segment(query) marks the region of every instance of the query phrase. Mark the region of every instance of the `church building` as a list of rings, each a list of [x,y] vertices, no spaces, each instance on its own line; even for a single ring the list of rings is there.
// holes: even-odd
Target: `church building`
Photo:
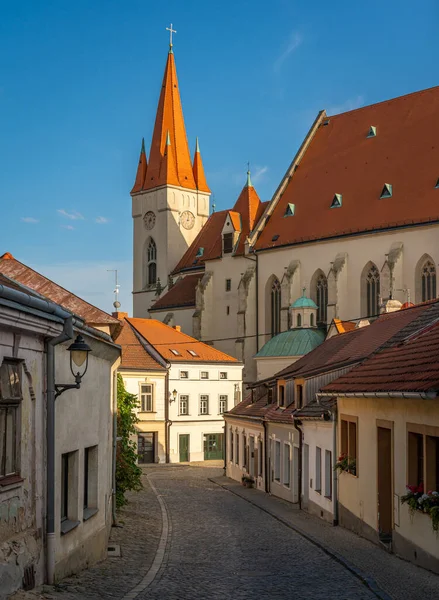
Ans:
[[[437,297],[436,265],[439,258],[438,239],[439,210],[439,86],[333,116],[320,111],[269,202],[261,202],[248,172],[240,195],[230,201],[230,209],[210,213],[210,190],[205,176],[198,141],[191,159],[182,110],[172,44],[166,64],[149,155],[142,146],[132,197],[134,232],[134,317],[160,319],[244,362],[244,383],[257,380],[255,356],[272,337],[292,329],[290,306],[301,296],[303,287],[316,307],[316,324],[324,333],[334,319],[349,320],[365,318],[373,320],[388,299],[417,303]]]

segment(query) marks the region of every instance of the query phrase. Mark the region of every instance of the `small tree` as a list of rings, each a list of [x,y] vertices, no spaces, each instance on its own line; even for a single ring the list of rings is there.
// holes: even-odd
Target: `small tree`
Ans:
[[[138,405],[137,396],[127,392],[124,386],[123,380],[120,374],[118,374],[117,385],[117,433],[119,440],[117,444],[116,467],[116,505],[118,509],[127,503],[125,492],[131,490],[138,491],[142,489],[141,476],[142,472],[137,463],[138,455],[136,445],[131,439],[131,435],[135,434],[136,430],[134,426],[138,420],[135,411]]]

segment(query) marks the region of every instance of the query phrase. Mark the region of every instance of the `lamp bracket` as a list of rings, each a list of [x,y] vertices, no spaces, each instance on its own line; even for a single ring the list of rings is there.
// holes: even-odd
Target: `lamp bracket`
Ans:
[[[71,389],[79,389],[80,387],[80,381],[78,381],[74,384],[55,384],[55,400],[63,393],[68,390]]]

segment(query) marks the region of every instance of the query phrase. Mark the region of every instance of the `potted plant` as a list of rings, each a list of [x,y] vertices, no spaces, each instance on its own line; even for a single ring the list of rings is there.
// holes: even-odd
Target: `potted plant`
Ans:
[[[244,474],[241,479],[242,485],[245,487],[252,488],[254,485],[255,481],[253,477],[248,475]]]
[[[407,493],[401,497],[401,504],[407,503],[408,505],[410,515],[413,516],[417,512],[421,512],[429,515],[432,521],[432,527],[435,532],[439,532],[439,492],[430,490],[425,493],[423,483],[417,486],[407,485]]]
[[[334,466],[334,470],[338,470],[341,472],[348,472],[352,474],[352,475],[356,475],[356,459],[350,458],[347,454],[343,453],[338,457],[338,460]]]

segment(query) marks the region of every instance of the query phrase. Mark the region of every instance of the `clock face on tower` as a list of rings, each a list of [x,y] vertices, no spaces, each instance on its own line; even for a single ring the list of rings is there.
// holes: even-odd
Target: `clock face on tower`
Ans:
[[[156,217],[153,211],[149,211],[147,212],[146,212],[143,218],[146,229],[150,230],[154,228]]]
[[[193,214],[189,211],[184,211],[181,215],[181,224],[184,228],[188,230],[192,229],[195,223],[195,218]]]

